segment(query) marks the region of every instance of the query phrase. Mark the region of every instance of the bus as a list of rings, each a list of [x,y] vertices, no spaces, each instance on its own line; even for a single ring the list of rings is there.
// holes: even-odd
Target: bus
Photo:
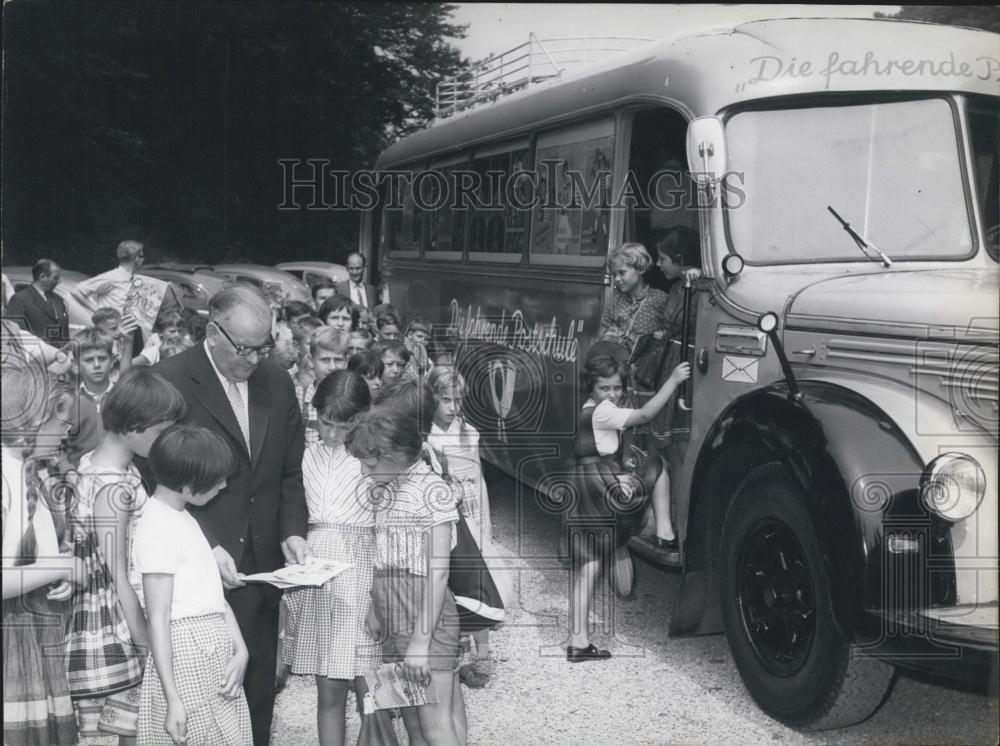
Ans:
[[[900,666],[983,683],[997,678],[998,284],[998,133],[1000,129],[1000,35],[969,29],[883,20],[781,19],[757,21],[664,39],[575,67],[562,65],[535,40],[508,56],[499,55],[439,89],[440,111],[428,127],[386,148],[375,167],[393,185],[361,228],[361,249],[399,308],[427,318],[469,383],[464,406],[491,463],[537,489],[538,499],[556,513],[573,501],[567,478],[581,397],[578,376],[613,293],[606,264],[608,252],[628,241],[648,242],[657,229],[684,224],[699,231],[702,276],[689,287],[692,379],[686,384],[683,434],[670,445],[671,498],[680,544],[681,583],[670,620],[670,635],[725,633],[745,688],[767,715],[799,729],[827,729],[858,723],[877,709]],[[447,188],[463,199],[438,199]]]

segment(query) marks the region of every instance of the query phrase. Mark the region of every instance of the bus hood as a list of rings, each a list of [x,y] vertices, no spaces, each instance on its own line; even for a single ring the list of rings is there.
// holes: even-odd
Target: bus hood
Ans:
[[[997,272],[980,269],[941,269],[898,270],[824,278],[805,285],[791,293],[785,306],[786,329],[820,329],[840,332],[878,334],[924,338],[964,339],[981,343],[995,342],[999,334],[996,302],[1000,286]]]

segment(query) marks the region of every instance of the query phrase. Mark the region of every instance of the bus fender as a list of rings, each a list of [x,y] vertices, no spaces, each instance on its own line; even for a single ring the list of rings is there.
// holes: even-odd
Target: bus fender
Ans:
[[[719,543],[726,512],[743,476],[757,465],[779,461],[803,489],[833,584],[835,621],[848,639],[863,633],[865,608],[880,605],[882,512],[894,500],[913,500],[923,463],[902,432],[874,403],[842,385],[813,381],[800,381],[801,400],[791,400],[783,383],[753,391],[732,402],[712,426],[697,459],[691,481],[689,528],[685,541],[685,569],[672,617],[670,635],[704,634],[722,631],[719,579]]]

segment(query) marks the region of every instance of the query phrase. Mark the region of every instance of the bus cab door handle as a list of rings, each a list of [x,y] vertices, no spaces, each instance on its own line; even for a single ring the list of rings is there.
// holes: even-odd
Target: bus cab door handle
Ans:
[[[707,348],[703,347],[698,352],[696,359],[697,368],[702,375],[707,373],[709,365],[709,354]]]

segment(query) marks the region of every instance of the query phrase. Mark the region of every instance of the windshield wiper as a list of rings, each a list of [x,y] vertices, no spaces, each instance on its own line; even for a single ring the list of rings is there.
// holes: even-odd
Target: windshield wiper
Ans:
[[[892,265],[892,260],[883,253],[879,248],[869,241],[867,243],[830,205],[826,208],[840,223],[844,229],[851,237],[865,256],[865,257],[874,261],[879,261],[879,259],[869,254],[868,249],[870,249],[876,253],[885,267],[889,269]]]

